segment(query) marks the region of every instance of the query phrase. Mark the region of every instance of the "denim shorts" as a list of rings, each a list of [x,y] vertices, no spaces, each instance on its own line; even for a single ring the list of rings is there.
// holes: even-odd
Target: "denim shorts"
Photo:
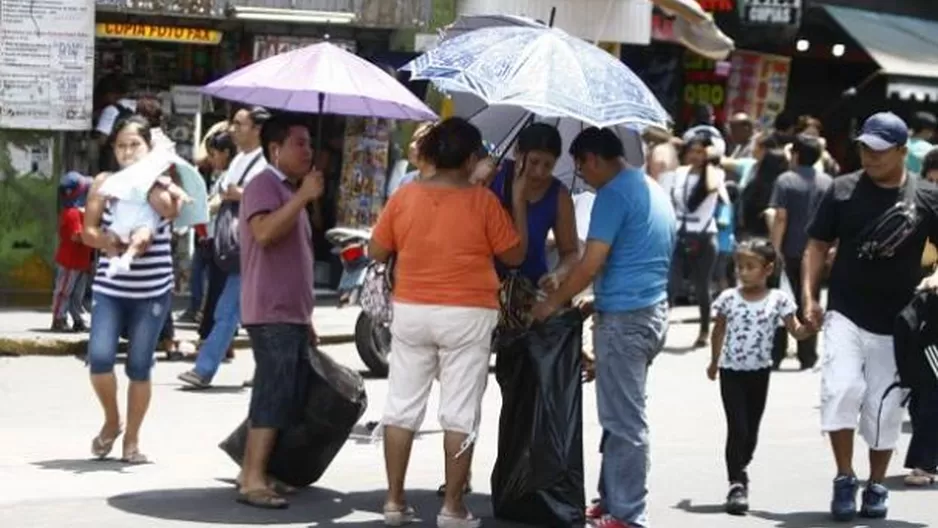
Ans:
[[[113,371],[116,360],[120,336],[126,330],[129,346],[125,368],[128,378],[133,381],[148,381],[154,361],[154,355],[161,331],[169,314],[172,296],[172,291],[154,298],[136,299],[116,297],[101,293],[95,292],[92,299],[92,313],[87,358],[91,374],[106,374]]]
[[[256,366],[249,410],[249,417],[252,428],[283,429],[301,419],[306,402],[306,394],[311,376],[311,368],[308,356],[308,351],[310,346],[308,326],[293,324],[260,324],[245,326],[250,338]]]

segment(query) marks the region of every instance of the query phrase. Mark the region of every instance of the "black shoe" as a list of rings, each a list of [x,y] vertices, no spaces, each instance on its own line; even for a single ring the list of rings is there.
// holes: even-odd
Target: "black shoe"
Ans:
[[[66,319],[55,319],[52,323],[50,330],[53,332],[68,332],[69,328]]]
[[[73,323],[72,327],[72,331],[76,333],[85,333],[89,332],[89,328],[83,321],[79,320]]]
[[[733,483],[730,487],[727,497],[725,508],[727,513],[733,515],[744,515],[749,509],[748,494],[748,490],[745,485],[738,483]]]

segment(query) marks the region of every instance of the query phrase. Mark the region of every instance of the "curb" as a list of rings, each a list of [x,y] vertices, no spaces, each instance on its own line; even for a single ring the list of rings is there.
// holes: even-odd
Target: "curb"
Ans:
[[[30,338],[30,337],[15,339],[0,337],[0,356],[11,357],[40,356],[51,357],[74,356],[85,356],[89,339],[69,340],[50,338]],[[325,346],[354,343],[354,334],[333,334],[320,336],[320,344]],[[248,337],[238,335],[233,342],[233,348],[238,349],[250,349],[250,342]],[[121,351],[125,349],[126,343],[122,342],[120,346]]]

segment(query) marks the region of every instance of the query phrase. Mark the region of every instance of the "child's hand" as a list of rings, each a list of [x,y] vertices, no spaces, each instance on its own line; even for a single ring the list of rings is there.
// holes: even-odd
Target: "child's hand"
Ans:
[[[707,376],[709,380],[713,381],[717,379],[719,369],[718,368],[718,364],[712,361],[707,368]]]

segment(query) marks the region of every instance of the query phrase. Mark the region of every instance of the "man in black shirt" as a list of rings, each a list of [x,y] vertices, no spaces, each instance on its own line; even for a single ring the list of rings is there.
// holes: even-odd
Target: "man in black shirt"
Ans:
[[[837,243],[837,252],[830,276],[829,305],[824,327],[825,355],[822,372],[821,408],[822,430],[829,434],[838,470],[830,509],[836,520],[849,521],[856,515],[857,480],[853,468],[853,437],[859,420],[859,432],[870,448],[870,478],[862,497],[861,516],[880,519],[886,516],[888,493],[883,483],[892,452],[900,436],[904,390],[898,388],[892,337],[896,316],[911,299],[917,287],[934,289],[938,282],[938,276],[931,276],[919,285],[921,257],[927,237],[938,238],[938,187],[905,172],[905,162],[908,128],[903,121],[892,113],[878,113],[867,120],[858,139],[863,171],[836,178],[822,198],[808,231],[810,237],[804,253],[802,294],[808,323],[818,328],[824,315],[814,296],[830,248]],[[908,209],[913,204],[912,215],[894,214]],[[887,215],[891,219],[886,230],[881,228]]]
[[[791,151],[791,170],[780,175],[774,185],[769,205],[775,211],[773,223],[770,230],[771,239],[779,254],[783,256],[784,271],[791,285],[799,310],[803,310],[801,299],[801,280],[802,256],[808,240],[807,226],[821,198],[831,185],[833,179],[824,172],[814,169],[823,152],[823,147],[819,138],[804,134],[800,134],[794,138]],[[797,342],[798,358],[802,370],[812,368],[817,360],[817,335]],[[777,369],[787,351],[788,331],[780,327],[778,340],[782,346],[776,346],[774,362]],[[814,290],[814,299],[819,299],[820,290]]]

